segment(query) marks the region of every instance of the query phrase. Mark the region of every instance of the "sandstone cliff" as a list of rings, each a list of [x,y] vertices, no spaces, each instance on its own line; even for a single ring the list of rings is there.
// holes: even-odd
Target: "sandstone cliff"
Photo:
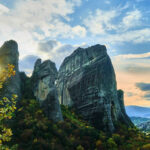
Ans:
[[[35,97],[40,103],[44,110],[47,117],[55,122],[63,120],[59,102],[62,104],[74,107],[77,113],[79,114],[92,125],[99,129],[106,131],[112,132],[116,129],[119,122],[123,123],[128,126],[131,126],[132,124],[130,120],[126,114],[124,106],[124,100],[123,91],[117,89],[115,73],[110,59],[107,53],[106,47],[102,45],[96,45],[85,49],[81,48],[76,49],[73,53],[64,60],[58,73],[55,64],[51,60],[47,60],[42,63],[40,58],[37,60],[35,64],[33,73],[31,78],[27,77],[23,72],[19,74],[18,63],[18,59],[19,55],[18,50],[18,46],[16,42],[11,40],[4,43],[4,44],[0,49],[0,60],[1,68],[5,68],[9,64],[15,65],[16,75],[8,80],[7,85],[2,89],[1,96],[6,96],[9,98],[12,94],[16,94],[20,97],[30,99]]]
[[[82,115],[84,119],[91,123],[94,126],[99,129],[103,129],[104,131],[108,131],[113,132],[115,129],[119,121],[126,124],[128,126],[132,124],[126,113],[124,109],[123,93],[117,92],[116,79],[114,70],[110,59],[107,54],[106,47],[101,45],[96,45],[85,49],[79,48],[76,50],[69,56],[64,60],[59,70],[58,76],[57,85],[59,96],[59,100],[61,104],[68,105],[76,108],[77,112]]]
[[[45,61],[42,63],[41,64],[41,59],[38,59],[35,64],[33,73],[31,78],[33,86],[33,91],[34,95],[44,109],[45,112],[48,118],[56,122],[59,121],[63,120],[61,111],[60,106],[58,99],[57,90],[55,85],[55,81],[57,77],[57,70],[54,63],[49,60]]]
[[[0,68],[2,69],[7,68],[8,64],[11,64],[15,66],[14,71],[15,69],[16,73],[15,76],[13,76],[7,80],[7,83],[5,83],[3,88],[1,92],[1,97],[5,96],[9,98],[11,98],[12,94],[16,94],[18,97],[19,100],[20,96],[20,79],[18,65],[19,54],[18,50],[18,46],[16,42],[12,40],[8,41],[6,41],[2,46],[0,49]]]

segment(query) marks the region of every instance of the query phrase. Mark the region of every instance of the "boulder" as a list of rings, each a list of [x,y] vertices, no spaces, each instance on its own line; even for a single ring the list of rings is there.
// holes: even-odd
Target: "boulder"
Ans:
[[[12,97],[12,94],[16,94],[18,97],[19,100],[21,95],[20,88],[20,79],[18,66],[19,54],[18,49],[18,45],[15,41],[11,40],[10,41],[6,41],[2,46],[0,49],[0,68],[3,69],[7,69],[8,64],[11,64],[15,66],[14,71],[15,69],[16,73],[14,77],[13,75],[10,79],[9,77],[8,79],[4,85],[3,89],[2,87],[0,98],[1,97],[7,96],[5,97],[10,98]]]
[[[65,59],[60,67],[58,75],[57,85],[59,100],[61,104],[67,105],[75,108],[78,113],[83,116],[84,119],[88,121],[92,125],[97,128],[106,131],[113,132],[117,127],[117,123],[121,122],[127,125],[132,125],[132,124],[125,111],[123,101],[123,96],[118,96],[115,73],[110,59],[107,53],[106,47],[102,45],[96,45],[85,49],[81,48],[76,49],[72,54]]]
[[[36,98],[40,103],[40,104],[43,108],[48,118],[54,121],[55,122],[63,120],[62,114],[61,112],[60,105],[58,99],[57,90],[55,85],[55,81],[57,77],[57,70],[55,65],[56,64],[49,60],[47,60],[42,63],[40,58],[35,63],[34,70],[31,78],[33,86],[33,91],[34,95]]]

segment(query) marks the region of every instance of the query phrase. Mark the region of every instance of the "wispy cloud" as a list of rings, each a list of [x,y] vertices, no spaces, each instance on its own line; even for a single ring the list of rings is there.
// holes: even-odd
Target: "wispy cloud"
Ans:
[[[89,15],[86,19],[85,18],[83,22],[84,24],[92,34],[97,35],[101,34],[105,34],[106,32],[106,31],[114,29],[115,27],[111,22],[113,18],[116,18],[114,17],[118,16],[118,14],[117,10],[101,11],[103,10],[98,9],[93,13],[89,14]]]
[[[3,13],[8,13],[9,12],[9,8],[8,8],[5,6],[1,4],[0,5],[0,15],[5,14]]]
[[[142,25],[141,24],[142,15],[141,11],[140,11],[137,9],[129,12],[128,11],[125,17],[123,17],[122,22],[120,26],[120,28],[125,30],[126,32],[129,28],[133,27]]]
[[[130,54],[118,55],[117,58],[124,59],[131,59],[144,58],[142,59],[146,58],[149,58],[150,56],[150,52],[146,53],[138,54]]]
[[[150,28],[146,27],[143,27],[143,12],[138,9],[134,8],[134,9],[130,11],[125,13],[123,10],[128,8],[129,6],[129,4],[127,4],[125,8],[122,7],[114,8],[110,10],[102,10],[98,9],[94,12],[92,12],[85,18],[83,22],[87,29],[87,32],[91,32],[93,36],[99,37],[100,41],[101,41],[102,38],[105,41],[103,42],[115,43],[119,42],[122,43],[126,42],[139,43],[149,42],[150,40]]]
[[[73,13],[75,8],[81,5],[81,0],[68,0],[70,1],[64,0],[50,0],[52,1],[46,0],[31,0],[21,1],[18,0],[14,1],[14,7],[9,9],[5,6],[1,4],[0,5],[0,18],[1,22],[0,27],[0,32],[1,36],[0,37],[1,45],[5,40],[12,39],[16,40],[19,44],[20,51],[21,57],[22,57],[29,54],[30,53],[34,54],[37,47],[37,42],[45,39],[50,37],[54,39],[59,37],[60,38],[65,38],[84,37],[86,34],[86,30],[83,26],[79,25],[77,25],[71,26],[69,22],[70,18],[69,15]]]
[[[105,34],[103,38],[102,36],[100,39],[104,38],[103,39],[105,40],[103,41],[106,41],[113,44],[117,44],[118,42],[121,43],[130,42],[136,44],[141,43],[145,43],[150,41],[150,28],[145,28],[143,29],[138,29],[119,33],[113,34]]]
[[[144,96],[149,93],[149,89],[148,88],[150,80],[149,81],[150,71],[150,65],[149,67],[150,59],[148,58],[149,54],[145,53],[143,54],[138,54],[120,55],[112,57],[113,58],[112,61],[114,65],[116,72],[118,86],[119,90],[120,88],[124,90],[125,94],[125,104],[128,105],[137,105],[150,106],[148,99]]]
[[[137,88],[141,89],[140,90],[145,92],[142,96],[142,98],[146,100],[150,100],[150,83],[146,83],[140,82],[142,83],[137,83],[135,84]]]
[[[136,83],[136,88],[137,86],[140,90],[145,91],[150,91],[150,83],[144,83],[140,82],[142,83]]]
[[[150,100],[150,92],[148,93],[143,96],[146,100]]]
[[[79,47],[87,47],[89,46],[85,44],[87,43],[84,43],[80,45],[74,45],[68,44],[64,44],[58,41],[55,41],[51,40],[46,42],[40,43],[39,43],[37,51],[37,54],[43,58],[44,59],[50,59],[56,63],[57,68],[59,68],[59,67],[61,64],[64,58],[71,54],[73,51]]]
[[[110,4],[111,2],[108,0],[105,1],[106,4]]]
[[[20,61],[20,67],[19,65],[20,71],[22,71],[26,72],[27,75],[31,75],[31,74],[33,70],[34,65],[35,61],[40,57],[33,55],[28,55],[26,56],[22,59]]]
[[[13,5],[7,4],[7,0],[5,3],[0,2],[0,46],[5,40],[13,39],[17,41],[19,45],[20,59],[20,64],[21,70],[25,70],[27,73],[31,73],[33,66],[30,66],[28,62],[33,63],[39,55],[43,60],[50,59],[56,63],[58,68],[59,67],[64,58],[80,45],[87,47],[86,42],[90,45],[99,43],[107,45],[110,56],[119,55],[119,56],[112,57],[112,59],[116,72],[118,84],[118,88],[122,88],[125,92],[125,104],[134,104],[141,105],[142,103],[145,105],[150,105],[144,98],[145,93],[135,86],[135,83],[145,83],[150,82],[149,75],[150,77],[150,57],[149,46],[143,46],[150,42],[149,9],[147,6],[149,6],[150,2],[145,0],[125,1],[121,1],[117,2],[109,0],[104,0],[100,1],[94,0],[90,1],[76,0],[16,0],[12,1]],[[135,48],[141,45],[140,50]],[[118,54],[123,53],[126,55],[120,55]],[[133,51],[133,46],[135,46]]]

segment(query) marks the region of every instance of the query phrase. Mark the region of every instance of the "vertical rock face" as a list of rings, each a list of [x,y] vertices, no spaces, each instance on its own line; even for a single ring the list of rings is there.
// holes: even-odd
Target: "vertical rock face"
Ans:
[[[61,66],[59,70],[57,84],[60,102],[65,105],[69,105],[75,107],[78,113],[82,115],[84,119],[90,122],[94,126],[99,129],[103,129],[104,131],[108,131],[113,132],[116,127],[116,122],[120,121],[128,125],[131,124],[130,120],[126,114],[124,109],[123,100],[123,96],[118,95],[116,84],[116,79],[113,67],[110,59],[106,51],[106,47],[101,45],[96,45],[85,49],[79,48],[73,52],[70,56],[65,59]]]
[[[57,90],[55,86],[55,81],[57,77],[57,70],[54,63],[49,60],[45,61],[42,63],[41,64],[41,59],[38,59],[35,64],[33,73],[31,78],[33,85],[33,91],[34,95],[44,109],[45,112],[48,118],[56,122],[59,121],[63,120],[61,111],[60,106],[58,99]]]
[[[48,118],[55,122],[63,120],[59,102],[60,100],[61,104],[72,106],[76,109],[79,114],[83,116],[83,118],[89,122],[94,126],[99,129],[106,131],[113,132],[117,127],[118,122],[122,122],[128,126],[132,125],[131,121],[126,114],[124,106],[124,102],[123,91],[119,90],[117,92],[116,80],[115,73],[110,59],[107,54],[106,47],[101,45],[96,45],[85,49],[79,48],[73,52],[70,56],[65,59],[60,68],[58,73],[54,63],[49,60],[45,61],[41,64],[41,59],[38,59],[35,64],[33,73],[31,79],[27,77],[24,73],[19,73],[18,64],[18,59],[19,55],[18,50],[18,46],[15,41],[11,40],[4,43],[4,44],[0,49],[0,68],[5,68],[9,64],[13,64],[15,67],[16,75],[12,77],[8,80],[7,85],[2,90],[0,97],[5,96],[10,98],[12,94],[16,94],[20,97],[22,92],[23,98],[32,98],[35,96],[40,103],[44,110]],[[57,86],[56,89],[55,82]]]
[[[122,122],[129,126],[132,124],[131,121],[126,113],[124,105],[124,92],[122,90],[118,90],[117,93],[119,102],[121,109],[122,117],[120,118],[121,122]]]
[[[8,64],[11,64],[15,66],[14,71],[15,69],[16,73],[14,77],[13,75],[10,79],[7,80],[7,85],[8,86],[4,85],[4,89],[3,87],[1,94],[1,98],[3,96],[9,97],[7,98],[11,98],[12,94],[16,94],[18,97],[19,100],[20,96],[20,79],[18,65],[19,54],[18,50],[18,46],[16,42],[12,40],[5,42],[0,49],[0,67],[1,69],[6,68],[7,68]]]

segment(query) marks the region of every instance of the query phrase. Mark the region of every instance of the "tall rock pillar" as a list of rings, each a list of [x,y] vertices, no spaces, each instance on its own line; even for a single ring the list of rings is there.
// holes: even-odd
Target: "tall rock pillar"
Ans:
[[[35,64],[33,73],[31,79],[31,80],[33,84],[33,91],[34,95],[38,101],[39,101],[45,112],[48,118],[54,121],[55,122],[64,120],[63,119],[61,111],[60,106],[58,99],[57,90],[55,85],[55,81],[57,77],[57,70],[54,63],[52,61],[48,60],[47,60],[42,63],[41,60],[42,59],[38,59]]]
[[[12,94],[16,94],[18,96],[18,100],[19,99],[21,95],[20,92],[20,80],[18,64],[19,58],[18,45],[15,41],[11,40],[10,41],[6,41],[2,46],[0,49],[0,68],[3,69],[7,68],[8,64],[11,64],[15,66],[14,71],[15,69],[16,73],[15,76],[13,76],[7,80],[7,82],[5,83],[3,88],[1,92],[1,96],[0,97],[4,97],[5,96],[9,98],[11,98]]]

